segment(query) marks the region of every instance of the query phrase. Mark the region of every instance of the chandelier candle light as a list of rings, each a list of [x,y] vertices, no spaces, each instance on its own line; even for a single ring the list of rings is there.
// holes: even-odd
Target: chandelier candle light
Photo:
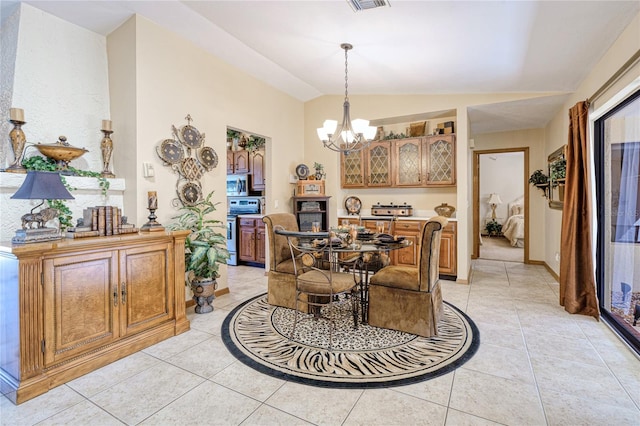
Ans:
[[[337,128],[337,120],[327,120],[323,123],[323,127],[317,129],[318,136],[325,146],[333,151],[346,153],[359,151],[367,147],[376,134],[377,128],[373,126],[369,126],[369,120],[358,119],[351,121],[350,116],[350,105],[348,97],[348,51],[354,47],[350,44],[344,43],[340,45],[345,52],[345,98],[343,106],[343,120],[340,128]]]

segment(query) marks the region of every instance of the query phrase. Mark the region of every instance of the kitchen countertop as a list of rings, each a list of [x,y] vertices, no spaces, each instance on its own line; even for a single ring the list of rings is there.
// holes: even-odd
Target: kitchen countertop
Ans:
[[[408,220],[425,221],[433,217],[438,216],[435,211],[421,210],[417,210],[414,215],[410,216],[399,216],[395,219],[399,221]],[[337,215],[338,219],[347,218],[360,218],[368,220],[375,220],[377,217],[382,219],[388,216],[377,216],[371,215],[369,209],[362,209],[359,216],[354,215],[350,215],[344,210],[339,210]],[[457,217],[451,217],[447,220],[457,222]]]
[[[262,214],[240,214],[236,217],[241,218],[255,218],[260,219],[264,217],[264,215]]]

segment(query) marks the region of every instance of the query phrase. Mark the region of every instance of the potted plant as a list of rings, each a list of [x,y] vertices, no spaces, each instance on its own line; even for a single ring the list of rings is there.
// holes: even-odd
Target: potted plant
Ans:
[[[500,235],[502,227],[503,226],[494,219],[491,219],[493,220],[487,222],[485,226],[485,228],[489,236]]]
[[[325,170],[324,172],[324,167],[322,164],[315,162],[314,161],[315,176],[316,180],[323,180],[326,175]]]
[[[546,196],[548,186],[549,182],[549,178],[540,168],[531,175],[529,179],[529,183],[533,185],[542,190],[545,196]]]
[[[169,230],[187,230],[191,231],[185,242],[185,267],[186,271],[185,284],[190,285],[194,294],[193,298],[197,305],[195,309],[195,313],[207,313],[213,311],[211,304],[217,284],[218,271],[220,264],[225,264],[229,257],[226,242],[226,235],[216,230],[218,228],[224,228],[224,224],[216,219],[208,218],[209,214],[215,211],[218,204],[212,201],[213,191],[193,206],[181,206],[179,215],[172,217],[176,221],[168,225]]]

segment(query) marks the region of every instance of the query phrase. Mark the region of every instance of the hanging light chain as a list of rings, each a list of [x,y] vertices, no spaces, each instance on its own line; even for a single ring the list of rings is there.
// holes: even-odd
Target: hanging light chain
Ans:
[[[350,45],[343,44],[342,46],[343,46],[345,53],[345,100],[348,101],[348,50],[351,48]]]

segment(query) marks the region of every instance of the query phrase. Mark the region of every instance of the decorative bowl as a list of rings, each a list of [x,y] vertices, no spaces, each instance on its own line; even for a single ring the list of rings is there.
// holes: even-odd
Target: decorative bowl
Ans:
[[[63,136],[59,136],[59,141],[53,144],[36,144],[35,146],[41,154],[56,161],[58,170],[62,170],[67,169],[68,163],[69,162],[80,157],[85,153],[89,151],[88,150],[71,146],[66,142],[67,138]]]
[[[455,207],[451,206],[446,203],[442,203],[442,204],[434,208],[435,211],[438,215],[449,218],[456,211]]]

